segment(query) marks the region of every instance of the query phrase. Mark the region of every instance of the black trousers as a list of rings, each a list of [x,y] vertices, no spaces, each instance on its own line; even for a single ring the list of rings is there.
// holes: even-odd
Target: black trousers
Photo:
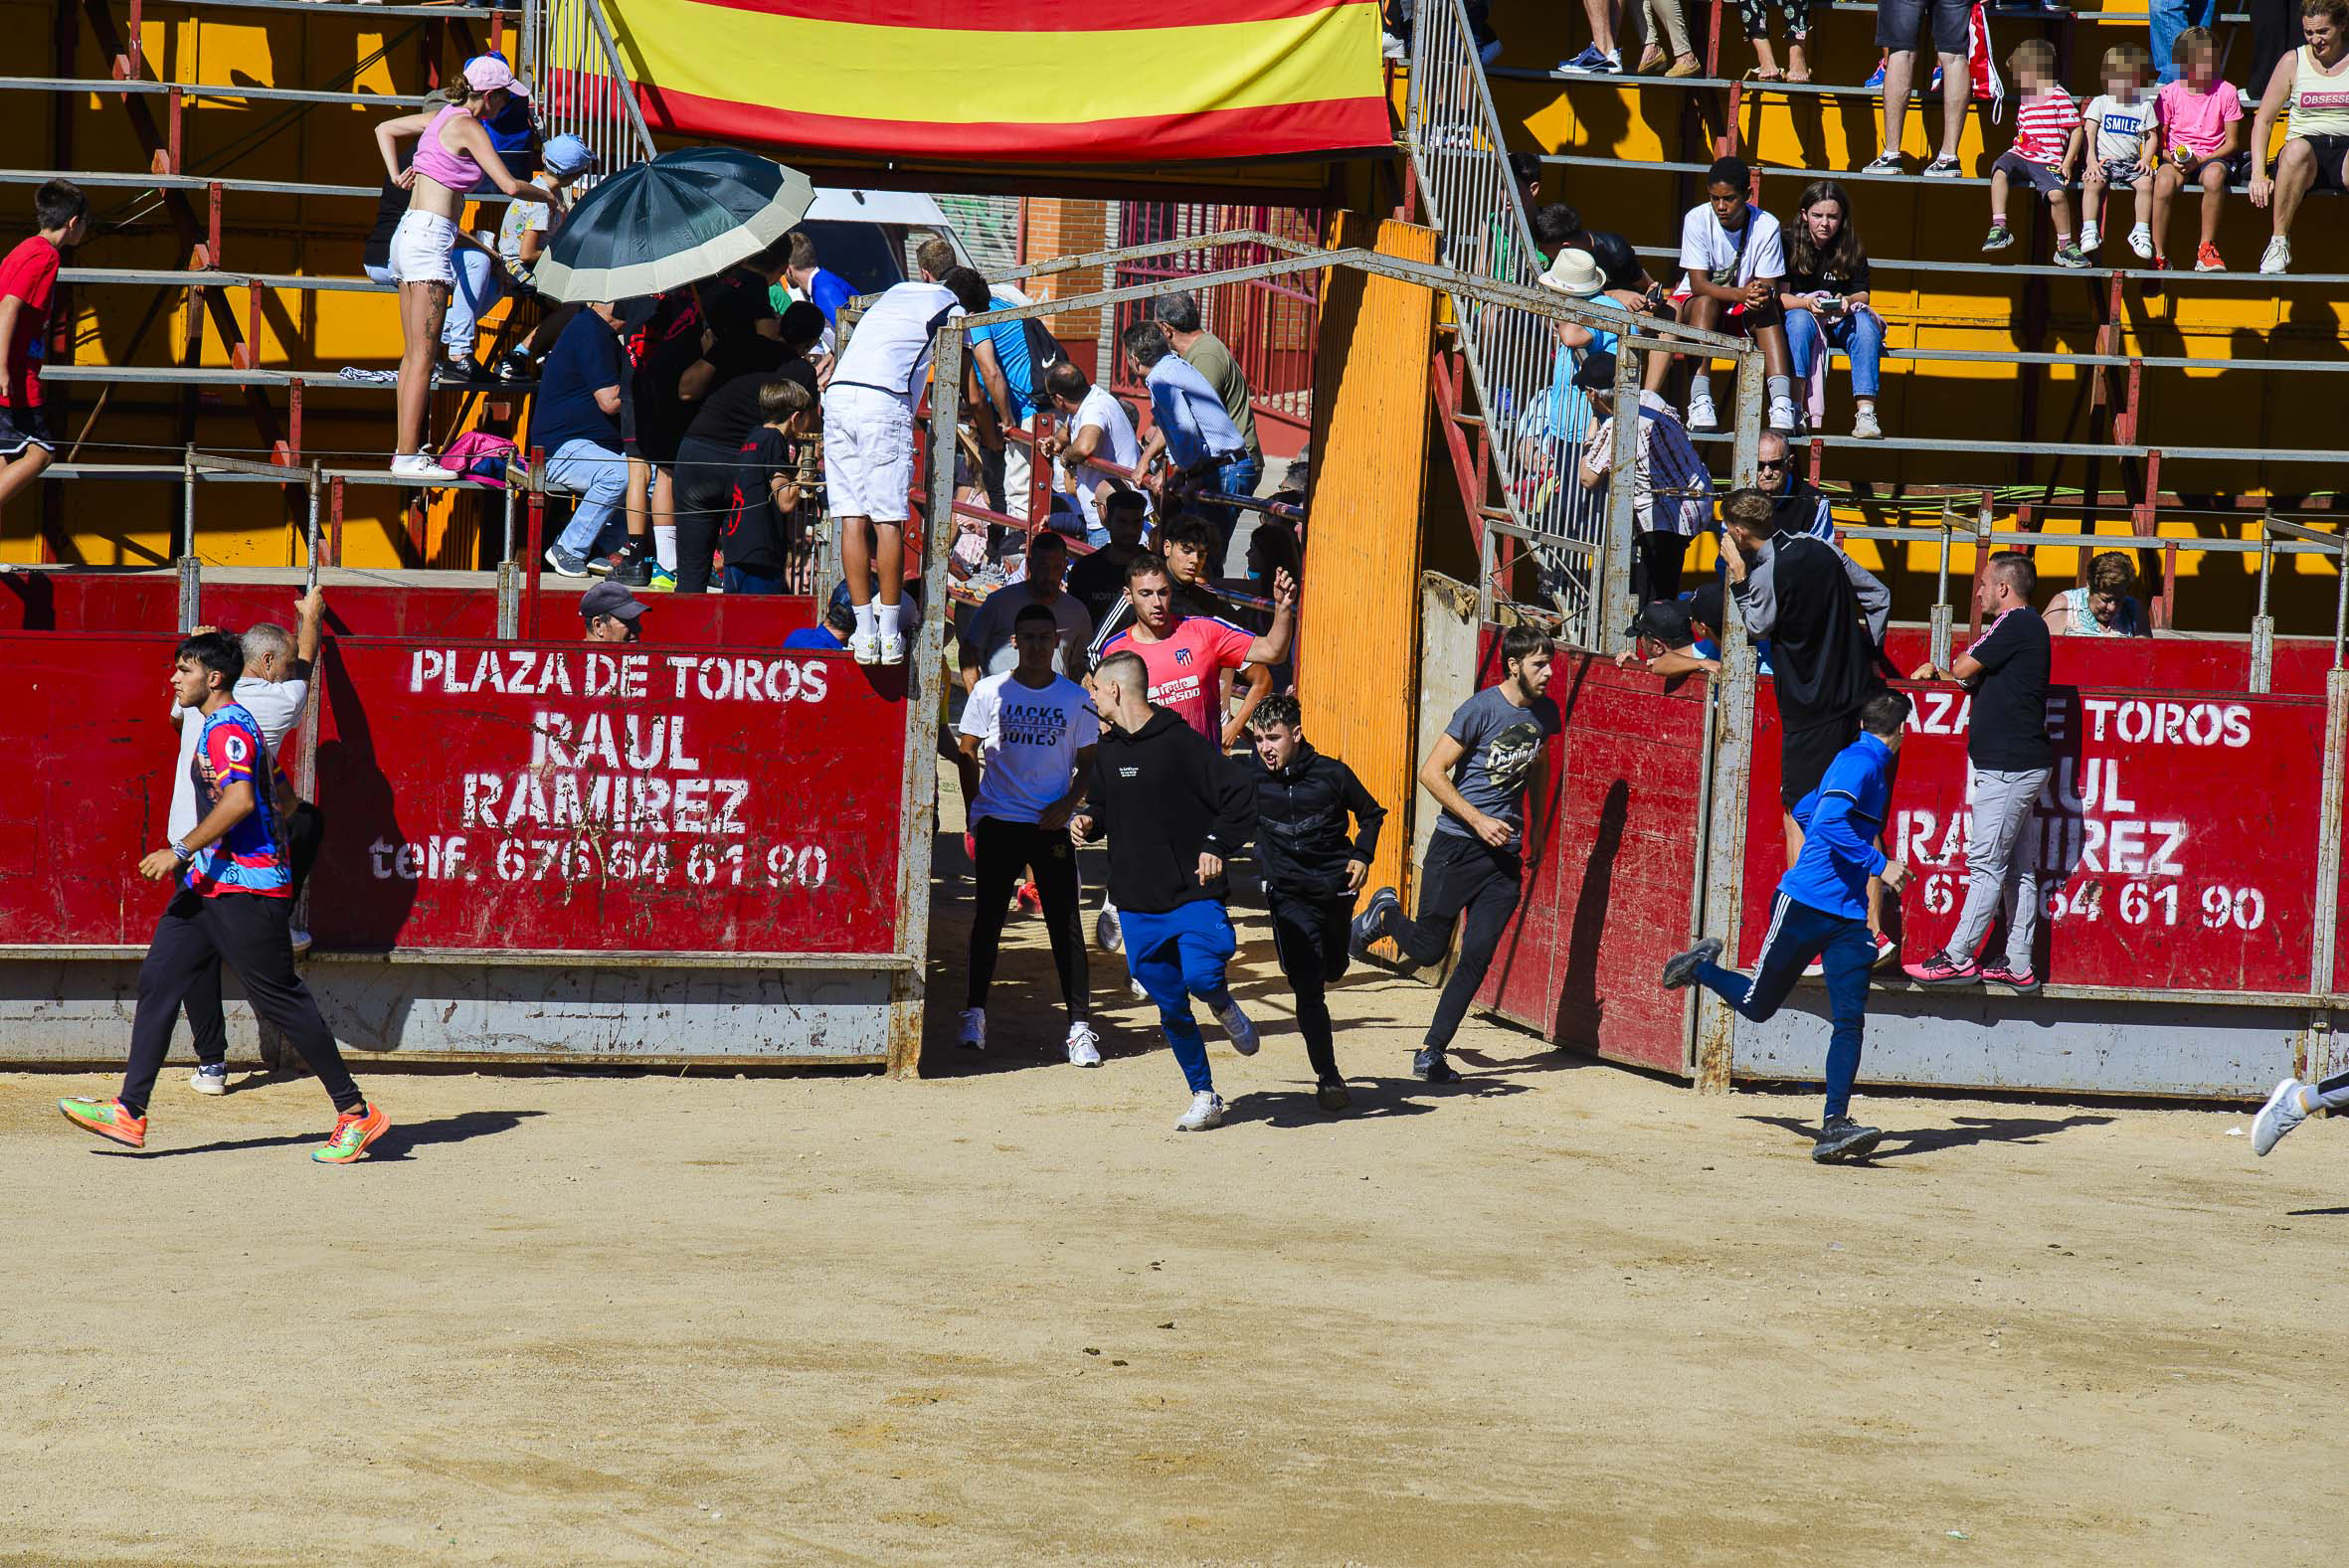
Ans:
[[[736,489],[744,467],[737,455],[711,442],[689,437],[680,443],[673,487],[676,536],[676,593],[705,594],[710,586],[712,556],[733,505]]]
[[[1265,890],[1273,927],[1278,961],[1295,994],[1298,1025],[1318,1080],[1331,1081],[1340,1077],[1335,1059],[1333,1027],[1326,999],[1327,985],[1345,975],[1350,963],[1351,925],[1355,898],[1351,893],[1325,899],[1284,892],[1268,885]]]
[[[1032,869],[1065,1003],[1072,1023],[1087,1019],[1089,982],[1086,951],[1079,924],[1079,886],[1075,852],[1065,830],[1047,830],[1035,824],[981,817],[972,828],[977,847],[975,907],[969,957],[968,1007],[984,1007],[996,965],[1000,935],[1007,916],[1010,897],[1024,869]]]
[[[1674,600],[1680,593],[1685,559],[1693,541],[1691,537],[1660,530],[1651,530],[1636,535],[1632,588],[1635,605]]]
[[[1514,849],[1496,849],[1465,833],[1435,832],[1422,870],[1423,888],[1416,919],[1396,914],[1387,926],[1389,934],[1415,965],[1424,967],[1441,961],[1449,949],[1455,920],[1465,917],[1459,958],[1443,989],[1423,1042],[1430,1050],[1448,1047],[1483,981],[1503,932],[1521,896],[1522,866]]]
[[[2263,95],[2278,62],[2301,45],[2298,23],[2301,9],[2290,0],[2250,0],[2246,7],[2251,27],[2253,45],[2248,74],[2241,79],[2246,88],[2257,97]]]
[[[133,1115],[142,1117],[169,1047],[175,1022],[196,977],[205,967],[225,962],[237,973],[259,1017],[279,1029],[326,1089],[338,1111],[354,1111],[365,1105],[308,990],[296,972],[287,932],[292,900],[230,892],[210,899],[184,888],[177,891],[161,916],[140,971],[129,1058],[119,1099]]]
[[[194,978],[185,997],[184,1008],[199,1063],[225,1064],[227,1045],[221,983],[221,961],[217,956]],[[288,905],[297,904],[322,844],[325,827],[323,812],[313,802],[301,801],[285,817],[292,892]]]

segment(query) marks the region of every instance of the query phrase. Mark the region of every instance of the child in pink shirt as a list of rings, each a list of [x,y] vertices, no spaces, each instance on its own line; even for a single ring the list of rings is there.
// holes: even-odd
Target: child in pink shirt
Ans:
[[[2203,189],[2200,241],[2194,265],[2197,271],[2223,271],[2226,265],[2215,244],[2221,209],[2244,141],[2243,112],[2237,89],[2218,78],[2218,53],[2209,30],[2193,27],[2178,35],[2172,57],[2186,75],[2163,86],[2157,99],[2158,133],[2166,139],[2165,153],[2154,177],[2151,218],[2157,270],[2168,269],[2166,239],[2169,208],[2180,188],[2191,181]]]

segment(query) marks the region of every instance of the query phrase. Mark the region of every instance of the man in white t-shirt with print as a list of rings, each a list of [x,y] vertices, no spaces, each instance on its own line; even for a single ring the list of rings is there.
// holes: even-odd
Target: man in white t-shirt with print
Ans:
[[[322,593],[314,588],[297,604],[297,632],[291,637],[277,623],[258,622],[242,635],[246,667],[234,690],[235,701],[247,708],[260,728],[274,779],[278,819],[284,823],[293,899],[297,904],[323,838],[323,815],[315,804],[297,800],[280,763],[282,745],[306,714],[311,671],[318,651],[323,612]],[[218,956],[189,988],[184,1006],[199,1064],[189,1083],[199,1093],[218,1095],[227,1093],[226,1040]],[[174,717],[180,728],[179,752],[168,818],[169,840],[177,843],[197,826],[199,818],[191,766],[206,717],[200,708],[183,707],[173,698]],[[299,955],[311,945],[306,931],[291,932],[292,951]],[[198,626],[199,633],[217,628]]]
[[[1777,287],[1787,270],[1782,233],[1779,222],[1750,201],[1751,172],[1744,160],[1724,156],[1709,170],[1706,202],[1690,210],[1684,222],[1680,260],[1685,275],[1680,294],[1682,320],[1694,327],[1751,336],[1762,348],[1767,378],[1769,428],[1791,435],[1796,429],[1788,347]],[[1709,356],[1699,355],[1685,424],[1691,431],[1715,431],[1720,428],[1712,393]]]
[[[967,1049],[984,1050],[987,1025],[985,1009],[1009,901],[1023,867],[1032,870],[1069,1019],[1065,1050],[1072,1066],[1099,1066],[1098,1037],[1089,1022],[1087,958],[1078,923],[1079,883],[1067,822],[1083,801],[1100,724],[1088,693],[1053,668],[1060,630],[1050,610],[1032,605],[1018,611],[1012,628],[1018,663],[1008,672],[985,677],[972,692],[959,723],[958,765],[976,849],[975,906],[969,950],[968,999],[958,1043]]]
[[[1091,465],[1090,459],[1101,458],[1131,472],[1140,468],[1141,441],[1124,408],[1105,386],[1094,385],[1071,361],[1063,360],[1047,374],[1045,388],[1050,405],[1060,414],[1060,433],[1046,438],[1046,449],[1055,456],[1086,525],[1088,543],[1098,548],[1109,541],[1102,507],[1110,494],[1133,488],[1132,481]]]
[[[916,250],[922,280],[893,284],[858,320],[823,392],[824,462],[828,504],[839,521],[842,560],[856,625],[849,646],[858,663],[902,664],[905,657],[902,610],[907,523],[914,462],[915,412],[934,352],[935,333],[948,322],[989,309],[989,286],[975,269],[958,265],[950,243],[933,237]],[[877,604],[870,577],[878,570]]]

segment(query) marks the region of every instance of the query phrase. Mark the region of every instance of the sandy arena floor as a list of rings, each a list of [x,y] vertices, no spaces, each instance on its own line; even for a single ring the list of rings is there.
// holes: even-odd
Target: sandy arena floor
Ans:
[[[930,1081],[365,1073],[399,1127],[362,1167],[330,1170],[305,1158],[328,1119],[313,1084],[260,1081],[220,1102],[194,1097],[174,1061],[141,1158],[75,1134],[50,1102],[113,1085],[97,1075],[0,1075],[0,1562],[610,1562],[1324,1564],[1623,1563],[2309,1564],[2339,1560],[2329,1492],[2349,1458],[2332,1366],[2349,1334],[2349,1131],[2316,1124],[2255,1162],[2238,1114],[1864,1100],[1894,1135],[1874,1169],[1817,1169],[1807,1159],[1808,1096],[1713,1097],[1563,1056],[1482,1020],[1463,1036],[1464,1084],[1431,1090],[1399,1075],[1433,993],[1375,970],[1339,993],[1343,1057],[1358,1075],[1355,1115],[1321,1115],[1257,925],[1246,995],[1269,1026],[1261,1057],[1213,1053],[1233,1122],[1209,1135],[1175,1134],[1181,1081],[1132,1004],[1109,1011],[1109,1065],[1091,1074],[1058,1063],[1049,966],[1033,920],[1020,923],[995,1003],[995,1050]],[[947,931],[947,1006],[959,999],[960,936]]]

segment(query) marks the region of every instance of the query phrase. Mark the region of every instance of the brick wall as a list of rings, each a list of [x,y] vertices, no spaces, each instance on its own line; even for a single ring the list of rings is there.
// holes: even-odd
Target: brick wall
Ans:
[[[1099,201],[1055,198],[1025,198],[1022,261],[1031,262],[1103,251],[1113,247],[1114,205]],[[1108,328],[1107,312],[1090,308],[1047,317],[1047,325],[1091,375],[1105,359],[1104,338]],[[1105,267],[1077,268],[1030,280],[1028,291],[1035,298],[1067,298],[1108,287]]]

